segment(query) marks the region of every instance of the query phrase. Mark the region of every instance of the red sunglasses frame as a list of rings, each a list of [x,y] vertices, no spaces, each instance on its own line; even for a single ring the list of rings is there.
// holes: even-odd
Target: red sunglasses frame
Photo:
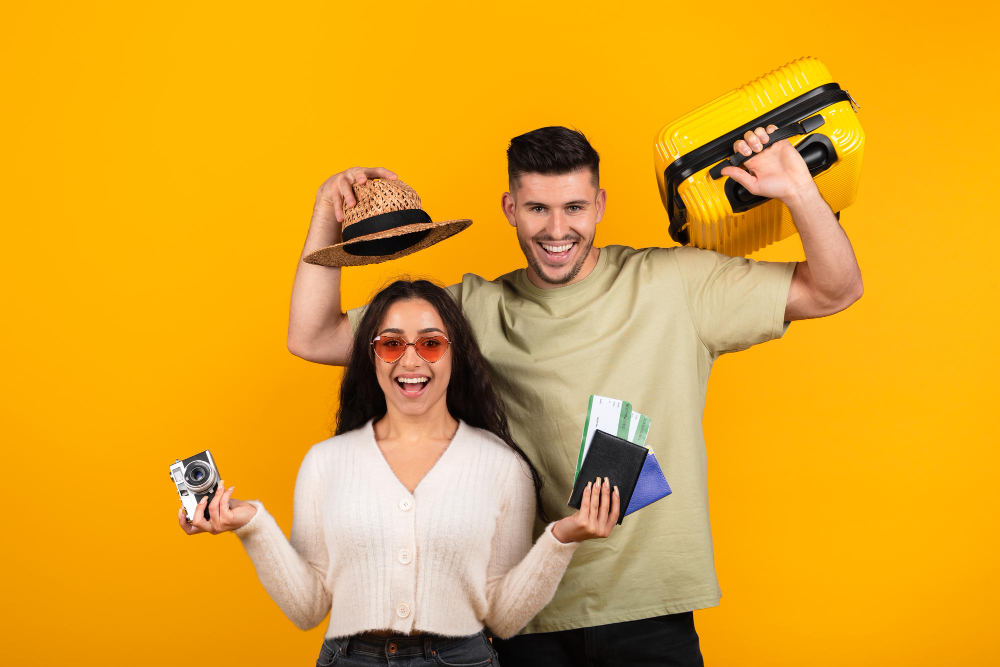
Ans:
[[[374,338],[371,343],[373,353],[378,359],[384,363],[395,363],[405,355],[405,348],[410,345],[414,346],[416,354],[424,361],[428,363],[435,363],[441,359],[450,347],[451,340],[442,334],[429,334],[418,337],[414,342],[407,341],[404,337],[397,335],[383,336],[379,335]],[[376,343],[383,338],[388,339],[401,340],[404,344],[403,350],[397,358],[391,361],[388,361],[379,356],[375,348]],[[432,361],[427,359],[421,354],[420,349],[417,344],[422,340],[428,338],[442,338],[446,343],[445,349],[443,350],[438,358]]]

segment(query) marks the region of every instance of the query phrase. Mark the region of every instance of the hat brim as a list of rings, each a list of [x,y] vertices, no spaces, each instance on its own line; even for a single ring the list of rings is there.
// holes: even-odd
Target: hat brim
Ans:
[[[375,264],[403,257],[433,245],[463,230],[473,223],[469,218],[446,221],[405,225],[394,229],[359,237],[347,242],[338,243],[312,252],[303,259],[306,263],[336,267]],[[428,234],[412,245],[391,254],[381,255],[359,255],[346,251],[347,247],[364,242],[390,238],[426,230]]]

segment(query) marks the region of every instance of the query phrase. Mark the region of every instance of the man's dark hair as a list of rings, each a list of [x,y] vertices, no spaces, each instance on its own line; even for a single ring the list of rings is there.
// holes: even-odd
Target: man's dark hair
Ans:
[[[513,194],[521,173],[537,173],[547,175],[557,175],[569,173],[583,167],[590,168],[595,186],[599,181],[599,155],[581,132],[560,126],[551,126],[537,129],[513,138],[507,151],[510,188]]]

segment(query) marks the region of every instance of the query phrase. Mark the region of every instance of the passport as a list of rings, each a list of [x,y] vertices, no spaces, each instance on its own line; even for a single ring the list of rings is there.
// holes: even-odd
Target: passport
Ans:
[[[568,505],[576,509],[580,508],[584,489],[588,482],[600,478],[608,477],[611,487],[618,486],[621,507],[629,507],[637,484],[649,453],[649,449],[600,430],[595,432],[580,469]],[[627,512],[620,513],[617,523],[621,525]],[[654,500],[649,500],[643,506]]]
[[[672,493],[653,451],[649,450],[625,513],[627,515],[652,503]]]

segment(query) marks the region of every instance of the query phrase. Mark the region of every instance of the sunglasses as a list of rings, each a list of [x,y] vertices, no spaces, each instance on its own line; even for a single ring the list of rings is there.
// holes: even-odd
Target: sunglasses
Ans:
[[[372,346],[375,354],[380,360],[386,363],[392,363],[401,359],[408,345],[413,345],[418,356],[428,363],[433,363],[439,360],[448,348],[450,343],[449,339],[441,334],[419,336],[415,342],[408,342],[400,336],[384,335],[376,336],[372,342]]]

